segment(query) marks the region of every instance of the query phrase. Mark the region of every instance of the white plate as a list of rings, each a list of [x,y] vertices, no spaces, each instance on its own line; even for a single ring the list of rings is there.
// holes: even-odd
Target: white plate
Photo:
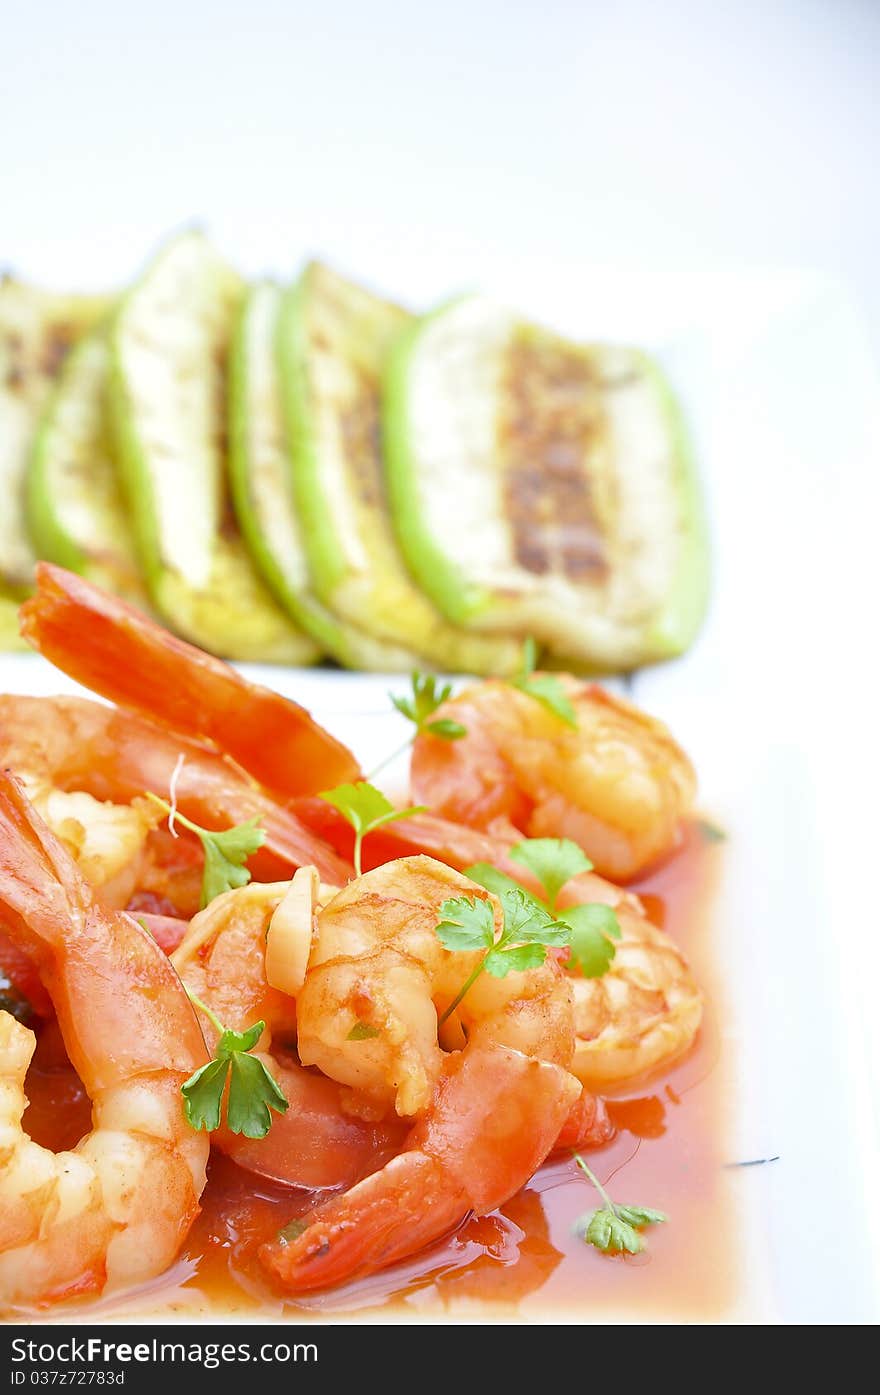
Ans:
[[[546,320],[583,337],[631,340],[659,350],[681,393],[695,436],[709,500],[715,555],[714,597],[709,621],[693,651],[681,661],[636,676],[635,699],[667,720],[696,760],[704,806],[729,832],[723,881],[707,931],[723,981],[724,1061],[732,1079],[729,1156],[741,1159],[780,1156],[773,1165],[731,1171],[728,1190],[740,1233],[732,1256],[737,1296],[723,1316],[730,1321],[863,1322],[880,1318],[880,1221],[876,1202],[879,1051],[873,996],[880,981],[880,956],[868,893],[859,885],[874,851],[868,844],[876,779],[873,732],[860,667],[867,641],[858,624],[858,594],[848,563],[867,553],[880,409],[877,380],[859,325],[833,286],[803,275],[634,277],[605,269],[592,275],[530,268],[525,275],[507,267],[506,294]],[[402,738],[402,726],[386,701],[387,680],[359,675],[251,670],[308,706],[370,766]],[[0,658],[0,690],[46,693],[74,688],[35,656]]]

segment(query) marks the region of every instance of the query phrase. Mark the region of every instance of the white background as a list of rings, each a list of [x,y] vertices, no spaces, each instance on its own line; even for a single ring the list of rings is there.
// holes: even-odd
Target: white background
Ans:
[[[685,268],[734,261],[799,264],[843,276],[880,336],[878,88],[880,5],[869,0],[739,0],[732,4],[644,0],[446,0],[442,6],[374,0],[250,0],[49,3],[6,0],[0,45],[1,260],[41,278],[127,279],[170,226],[202,219],[248,269],[288,269],[309,248],[404,293],[409,266],[429,259],[439,295],[464,279],[481,280],[499,245],[511,253]]]
[[[555,283],[553,314],[564,319],[565,276],[595,283],[597,266],[614,265],[614,287],[632,286],[619,323],[642,323],[641,284],[668,302],[682,273],[684,320],[714,319],[716,301],[695,297],[696,272],[754,272],[737,321],[737,351],[726,360],[717,343],[703,373],[729,426],[711,452],[724,471],[712,484],[718,567],[713,625],[691,659],[647,678],[644,699],[694,733],[705,782],[723,795],[726,769],[738,776],[739,817],[752,833],[747,875],[757,879],[748,971],[762,980],[762,936],[773,964],[780,1051],[792,995],[809,986],[807,1070],[816,1081],[815,1120],[806,1125],[798,1168],[815,1167],[817,1206],[832,1202],[824,1173],[840,1140],[823,1135],[824,1013],[840,990],[826,964],[845,970],[844,1016],[877,1020],[880,930],[874,887],[878,859],[877,618],[878,420],[867,409],[874,391],[846,297],[880,350],[880,3],[862,0],[774,0],[729,4],[642,0],[416,3],[154,3],[5,4],[0,37],[0,264],[58,288],[125,283],[170,228],[198,219],[245,271],[290,273],[310,251],[416,305],[520,267],[526,304],[534,282]],[[801,301],[779,268],[812,267],[837,281],[830,298]],[[862,1039],[854,1029],[843,1063],[863,1125],[872,1107],[851,1064]],[[830,1238],[859,1223],[842,1196],[815,1231]],[[718,302],[716,329],[737,319],[736,276]],[[584,297],[572,292],[572,315],[583,318]],[[822,969],[802,967],[820,944]],[[685,377],[699,384],[701,363],[690,361]]]

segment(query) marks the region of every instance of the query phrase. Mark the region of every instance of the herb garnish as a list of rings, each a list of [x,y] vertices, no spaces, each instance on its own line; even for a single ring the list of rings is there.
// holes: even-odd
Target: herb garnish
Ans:
[[[562,946],[568,943],[570,932],[567,926],[560,923],[521,888],[501,890],[499,898],[503,913],[502,932],[496,941],[493,903],[483,898],[465,896],[446,900],[440,907],[441,920],[435,928],[438,939],[449,950],[485,950],[484,954],[438,1021],[439,1027],[449,1018],[484,970],[499,979],[513,971],[522,972],[539,966],[544,962],[547,946]]]
[[[615,911],[603,903],[586,903],[563,909],[557,907],[559,895],[569,880],[582,873],[592,870],[593,865],[576,843],[568,839],[525,839],[510,849],[510,857],[531,871],[541,885],[546,896],[543,900],[519,888],[532,902],[569,927],[570,957],[565,967],[579,969],[586,978],[599,977],[605,973],[616,953],[614,941],[621,938],[620,924]],[[467,868],[465,875],[496,894],[519,887],[516,881],[490,864],[481,862]]]
[[[185,989],[193,1004],[206,1015],[220,1034],[213,1059],[194,1073],[181,1087],[187,1121],[197,1130],[213,1131],[220,1126],[223,1096],[228,1078],[229,1088],[226,1109],[226,1123],[231,1132],[251,1138],[263,1138],[268,1133],[272,1120],[270,1110],[283,1114],[288,1108],[288,1102],[276,1081],[261,1060],[249,1054],[256,1045],[266,1025],[262,1020],[240,1033],[224,1027],[215,1013],[190,990]]]
[[[174,807],[151,792],[147,792],[147,797],[162,808],[169,817],[169,827],[174,822],[180,823],[199,838],[204,850],[205,860],[200,905],[202,909],[218,895],[226,891],[246,885],[251,879],[251,874],[245,865],[248,857],[264,843],[266,835],[257,817],[225,830],[218,831],[206,830],[184,816]]]
[[[452,694],[452,685],[447,683],[439,687],[436,676],[415,671],[411,675],[412,695],[404,697],[388,694],[393,705],[413,726],[413,730],[407,740],[379,762],[369,773],[368,779],[372,780],[378,773],[409,748],[418,735],[427,732],[443,740],[454,741],[467,735],[467,728],[452,719],[444,718],[433,719],[433,714]]]
[[[353,858],[356,875],[362,875],[362,843],[366,835],[385,824],[423,812],[426,806],[414,806],[401,810],[396,809],[381,791],[366,781],[360,781],[353,784],[342,784],[332,789],[320,793],[319,797],[335,807],[355,830],[355,840]]]
[[[645,1249],[645,1242],[640,1232],[646,1226],[664,1223],[669,1219],[664,1212],[636,1205],[624,1205],[614,1203],[603,1186],[584,1160],[577,1152],[573,1152],[574,1160],[600,1194],[604,1203],[603,1207],[581,1216],[575,1224],[574,1231],[587,1243],[604,1253],[639,1253]]]
[[[559,679],[549,673],[535,674],[537,659],[537,646],[534,639],[529,637],[525,642],[522,668],[517,676],[511,680],[512,685],[541,703],[564,723],[576,729],[578,725],[576,712]]]

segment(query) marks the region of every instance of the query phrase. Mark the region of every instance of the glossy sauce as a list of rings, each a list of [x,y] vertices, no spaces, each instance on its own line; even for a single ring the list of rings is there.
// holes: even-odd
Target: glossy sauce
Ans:
[[[451,1310],[459,1314],[475,1301],[504,1317],[515,1303],[537,1318],[609,1318],[619,1312],[710,1319],[724,1311],[733,1291],[732,1221],[723,1195],[724,1161],[716,987],[712,972],[711,900],[722,850],[693,824],[676,856],[637,886],[651,916],[686,950],[707,999],[704,1021],[692,1052],[668,1072],[608,1102],[618,1135],[609,1146],[588,1155],[589,1163],[616,1200],[665,1210],[670,1222],[646,1230],[647,1251],[639,1256],[605,1256],[585,1244],[572,1230],[577,1219],[601,1202],[568,1155],[549,1160],[519,1194],[490,1216],[468,1220],[453,1236],[395,1267],[331,1291],[284,1302],[268,1288],[255,1257],[259,1244],[296,1216],[305,1214],[321,1197],[265,1182],[214,1153],[200,1215],[174,1268],[150,1289],[154,1315],[191,1308],[202,1313],[339,1318],[346,1313],[379,1310],[390,1319],[397,1312],[429,1318]],[[69,1147],[89,1126],[89,1104],[64,1057],[55,1028],[45,1027],[28,1081],[29,1106],[24,1127],[48,1147]]]

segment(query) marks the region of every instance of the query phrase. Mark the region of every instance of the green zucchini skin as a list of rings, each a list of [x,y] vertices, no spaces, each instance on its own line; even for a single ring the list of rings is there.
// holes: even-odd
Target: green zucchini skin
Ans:
[[[697,472],[679,405],[658,364],[641,352],[598,345],[575,346],[471,296],[446,303],[402,332],[384,366],[383,423],[389,493],[399,543],[410,568],[437,607],[456,625],[533,634],[555,658],[576,670],[599,674],[677,656],[691,644],[702,622],[709,596],[709,549]],[[594,434],[582,431],[582,454],[575,458],[564,415],[558,439],[541,439],[520,500],[546,504],[547,476],[562,459],[568,472],[564,482],[570,495],[575,473],[581,509],[594,508],[589,527],[582,525],[581,546],[590,529],[603,578],[569,576],[559,565],[548,526],[537,513],[528,541],[540,561],[520,560],[513,543],[517,520],[510,502],[511,456],[519,443],[504,432],[518,398],[531,402],[542,365],[552,365],[558,390],[560,366],[585,384],[579,409]],[[498,513],[490,520],[480,514],[497,551],[480,572],[480,553],[462,548],[448,527],[437,527],[436,484],[442,465],[449,490],[473,494],[475,477]],[[615,507],[615,497],[637,503],[640,491],[658,502],[657,520],[644,509]],[[522,352],[532,378],[516,380],[509,367]],[[438,427],[448,455],[431,457],[431,427]],[[483,401],[468,402],[467,368],[484,393]],[[555,520],[556,534],[573,533],[577,515]],[[463,514],[462,536],[479,536],[476,520]],[[535,422],[524,414],[526,443]],[[548,396],[552,399],[555,378],[548,368]]]
[[[148,602],[137,562],[135,546],[110,437],[107,409],[110,358],[105,326],[92,330],[68,355],[37,430],[27,480],[27,520],[39,556],[74,571],[143,608]]]
[[[419,665],[419,657],[412,652],[374,639],[338,618],[318,600],[311,586],[301,527],[294,500],[291,456],[288,446],[281,402],[281,376],[277,340],[283,292],[279,286],[266,280],[250,287],[240,310],[233,339],[229,368],[229,459],[232,496],[238,522],[255,563],[270,590],[300,628],[327,654],[346,667],[387,673],[406,672]]]
[[[467,672],[509,674],[521,666],[521,643],[509,637],[471,633],[448,622],[417,584],[401,552],[390,515],[381,432],[381,388],[385,359],[411,318],[400,308],[380,300],[314,262],[283,299],[279,335],[284,409],[293,467],[294,492],[313,589],[326,608],[373,639],[409,648],[434,667]]]
[[[41,413],[71,347],[105,314],[110,302],[106,297],[51,293],[8,277],[0,277],[0,499],[0,594],[10,600],[23,598],[31,588],[36,557],[26,522],[26,479],[34,435]]]
[[[110,412],[123,486],[134,523],[139,556],[153,604],[171,626],[193,642],[226,658],[300,665],[315,663],[320,651],[296,626],[261,581],[232,518],[226,464],[226,366],[232,330],[244,291],[242,282],[198,232],[185,232],[165,246],[120,303],[111,326]]]

